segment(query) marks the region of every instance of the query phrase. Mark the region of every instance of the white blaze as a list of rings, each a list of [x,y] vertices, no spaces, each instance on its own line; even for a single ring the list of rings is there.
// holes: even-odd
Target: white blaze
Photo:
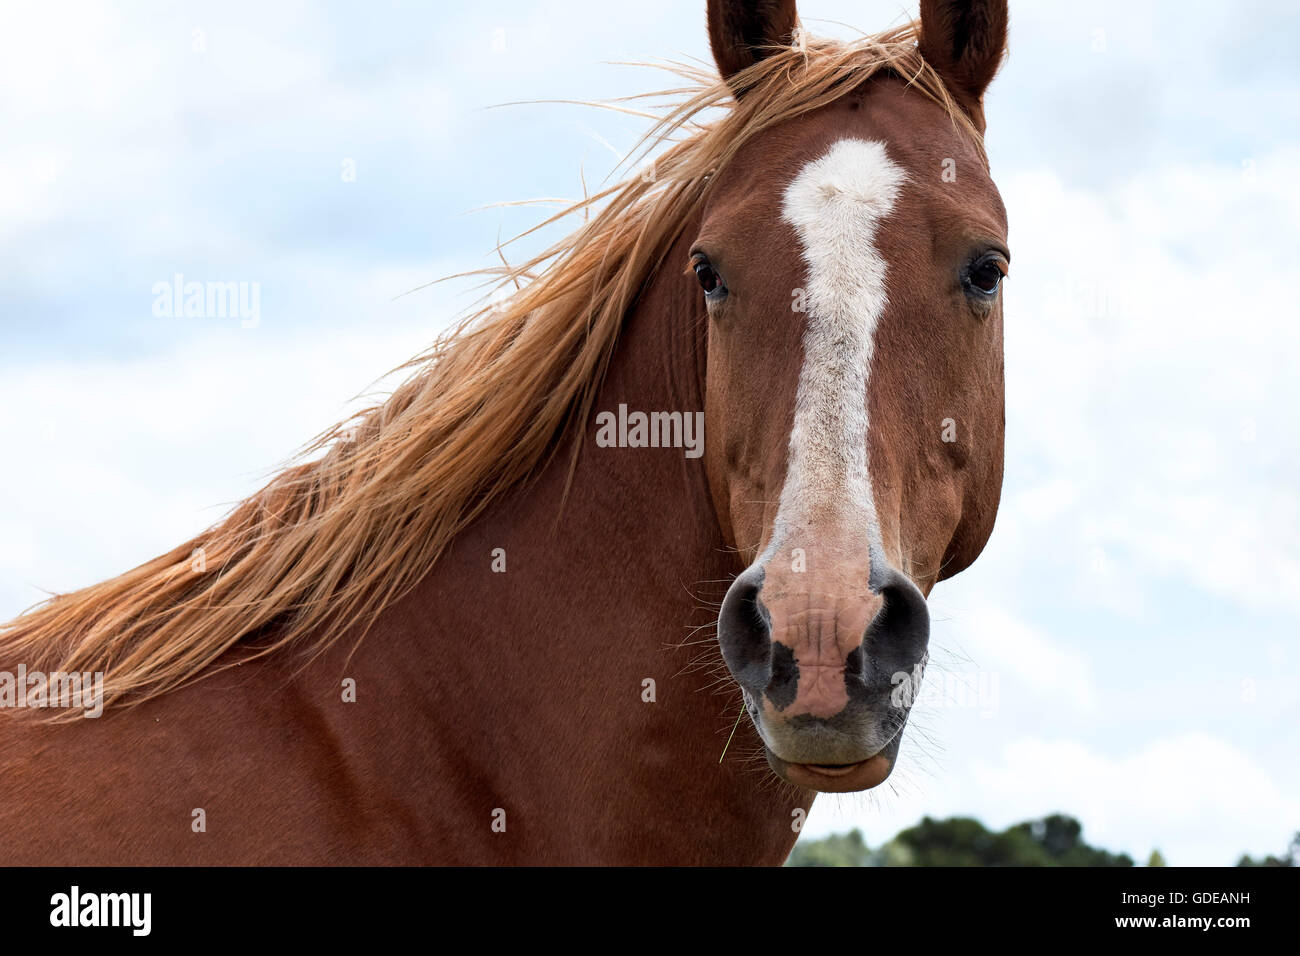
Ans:
[[[861,528],[878,547],[879,534],[868,469],[867,446],[868,427],[867,389],[877,325],[886,307],[886,263],[874,245],[879,223],[891,210],[906,173],[890,160],[881,142],[847,138],[836,142],[822,157],[807,164],[784,191],[783,215],[797,230],[807,268],[805,354],[799,380],[787,470],[772,544],[775,549],[792,536],[804,538],[816,516],[832,516],[852,528]]]

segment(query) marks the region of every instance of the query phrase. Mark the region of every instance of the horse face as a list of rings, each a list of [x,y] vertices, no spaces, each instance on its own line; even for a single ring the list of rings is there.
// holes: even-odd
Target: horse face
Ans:
[[[755,136],[718,175],[690,255],[709,320],[706,401],[706,465],[719,519],[748,565],[726,594],[719,618],[719,644],[777,774],[814,791],[849,791],[877,786],[891,773],[927,655],[929,623],[925,597],[936,582],[970,565],[991,533],[1001,486],[1004,425],[1001,285],[1008,266],[1005,212],[976,145],[943,108],[893,76],[879,75],[830,104]],[[1006,17],[1004,3],[924,3],[921,52],[980,130],[984,124],[980,98],[1004,47]],[[787,40],[793,5],[713,4],[710,11],[711,41],[724,77],[747,64],[740,51]]]

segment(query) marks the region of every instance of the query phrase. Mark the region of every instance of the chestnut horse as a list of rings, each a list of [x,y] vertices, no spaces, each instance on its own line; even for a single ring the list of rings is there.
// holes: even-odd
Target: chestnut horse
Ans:
[[[590,216],[571,237],[526,264],[500,270],[511,293],[441,339],[388,400],[337,427],[209,532],[120,577],[43,603],[0,629],[0,861],[12,864],[782,863],[817,792],[871,789],[890,775],[927,652],[929,590],[974,561],[990,534],[1000,493],[1004,420],[1001,282],[1008,264],[1005,213],[983,153],[983,94],[1004,55],[1007,9],[995,0],[924,0],[917,23],[850,43],[808,38],[790,0],[710,0],[707,29],[719,74],[681,66],[693,82],[647,137],[654,175],[639,175],[576,204]],[[85,675],[85,699],[69,695],[69,674]],[[710,634],[703,659],[687,634]]]

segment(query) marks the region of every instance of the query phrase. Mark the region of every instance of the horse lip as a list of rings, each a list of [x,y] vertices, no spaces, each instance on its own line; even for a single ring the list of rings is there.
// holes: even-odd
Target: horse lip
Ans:
[[[865,761],[861,761],[850,764],[841,764],[837,765],[823,764],[806,764],[800,765],[808,770],[816,773],[831,776],[842,776],[848,774]]]
[[[886,780],[893,768],[891,759],[880,752],[864,760],[844,765],[824,765],[787,762],[776,756],[769,748],[765,748],[769,765],[784,780],[802,788],[822,792],[855,792],[873,788]]]

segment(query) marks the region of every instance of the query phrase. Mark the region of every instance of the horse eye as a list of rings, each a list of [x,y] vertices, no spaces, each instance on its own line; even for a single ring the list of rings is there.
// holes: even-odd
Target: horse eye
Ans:
[[[972,265],[966,276],[966,284],[977,293],[990,297],[996,293],[1005,274],[1003,262],[1000,256],[992,255],[983,257]]]
[[[693,268],[701,287],[707,296],[714,297],[725,295],[726,289],[721,277],[707,259],[701,258],[695,261]]]

